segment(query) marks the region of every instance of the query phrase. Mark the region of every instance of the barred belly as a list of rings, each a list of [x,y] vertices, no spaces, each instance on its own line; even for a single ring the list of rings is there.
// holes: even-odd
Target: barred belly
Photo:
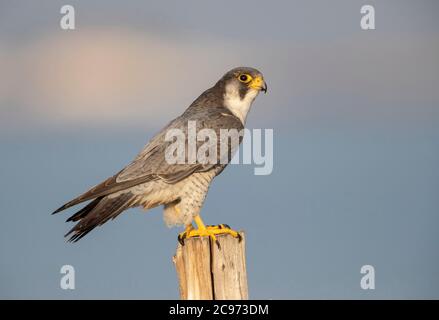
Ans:
[[[174,201],[165,205],[164,212],[164,217],[165,223],[169,226],[182,225],[186,225],[192,222],[194,216],[199,214],[207,194],[210,184],[217,173],[213,170],[205,172],[195,173],[171,187],[177,196],[178,197]]]

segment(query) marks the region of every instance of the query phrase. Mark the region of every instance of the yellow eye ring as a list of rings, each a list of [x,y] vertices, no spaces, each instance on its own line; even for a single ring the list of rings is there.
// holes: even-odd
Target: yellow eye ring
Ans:
[[[247,74],[242,74],[238,75],[238,80],[241,82],[245,83],[249,83],[252,79],[253,78],[249,75]]]

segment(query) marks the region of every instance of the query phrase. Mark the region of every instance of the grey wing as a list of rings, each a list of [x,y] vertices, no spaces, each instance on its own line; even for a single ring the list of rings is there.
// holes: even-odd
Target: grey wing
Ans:
[[[151,181],[160,179],[167,183],[173,184],[184,179],[194,173],[207,171],[215,167],[219,167],[218,173],[222,171],[226,165],[220,163],[219,158],[217,164],[202,164],[198,163],[170,164],[166,161],[165,155],[167,147],[173,142],[169,141],[165,141],[166,132],[170,129],[179,129],[185,133],[187,146],[187,125],[188,121],[196,121],[197,125],[197,130],[201,128],[209,128],[214,130],[220,136],[219,129],[234,129],[241,130],[243,126],[239,119],[223,108],[210,108],[206,110],[198,110],[195,112],[186,112],[181,116],[175,119],[155,136],[150,141],[132,162],[117,174],[111,177],[74,199],[65,204],[55,211],[54,214],[82,202],[125,190],[137,185]]]
[[[151,176],[161,179],[168,183],[175,183],[187,177],[193,173],[207,171],[217,166],[225,167],[224,161],[220,161],[220,129],[237,129],[239,132],[243,127],[241,121],[224,108],[212,108],[187,116],[183,115],[175,120],[152,139],[132,163],[119,173],[117,177],[117,182],[124,182],[142,178],[140,177]],[[186,138],[185,144],[187,152],[188,138],[188,121],[195,121],[197,128],[197,132],[202,129],[208,128],[214,130],[217,136],[217,162],[214,164],[187,163],[181,164],[169,164],[166,160],[165,156],[166,150],[173,141],[165,141],[166,132],[170,129],[179,129],[184,133]],[[231,147],[231,140],[228,147],[231,152],[228,157],[228,161],[236,150]],[[197,148],[204,142],[197,141]],[[242,140],[242,136],[240,136],[239,144]]]

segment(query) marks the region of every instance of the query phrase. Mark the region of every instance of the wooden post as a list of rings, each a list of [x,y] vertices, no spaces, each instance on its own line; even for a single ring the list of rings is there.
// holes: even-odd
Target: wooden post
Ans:
[[[242,240],[235,238],[230,235],[217,235],[221,250],[207,237],[196,237],[185,239],[185,245],[178,244],[177,250],[173,260],[177,272],[179,283],[180,298],[184,300],[244,300],[248,299],[248,293],[245,254],[245,234],[240,232]]]

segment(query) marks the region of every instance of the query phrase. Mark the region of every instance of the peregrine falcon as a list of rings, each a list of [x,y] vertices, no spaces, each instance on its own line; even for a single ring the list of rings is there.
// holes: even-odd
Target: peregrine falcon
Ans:
[[[169,164],[165,158],[166,148],[172,143],[166,139],[166,133],[173,129],[178,129],[187,134],[189,121],[196,121],[196,130],[211,129],[217,133],[222,129],[236,129],[240,132],[244,127],[247,115],[254,100],[260,91],[268,92],[262,73],[253,68],[239,67],[229,71],[212,87],[203,92],[185,111],[182,115],[171,121],[168,125],[155,135],[131,163],[116,174],[65,204],[52,213],[57,213],[80,203],[93,200],[66,220],[78,223],[64,236],[70,236],[69,241],[76,242],[95,228],[116,217],[126,209],[139,206],[148,209],[164,205],[164,219],[167,225],[186,225],[185,231],[179,234],[179,242],[184,243],[184,238],[208,236],[216,242],[216,234],[230,234],[238,238],[238,233],[226,225],[206,226],[200,216],[200,211],[212,180],[223,171],[227,164],[219,160],[215,163],[187,163]],[[236,150],[228,155],[229,159]],[[192,227],[194,221],[197,228]]]

